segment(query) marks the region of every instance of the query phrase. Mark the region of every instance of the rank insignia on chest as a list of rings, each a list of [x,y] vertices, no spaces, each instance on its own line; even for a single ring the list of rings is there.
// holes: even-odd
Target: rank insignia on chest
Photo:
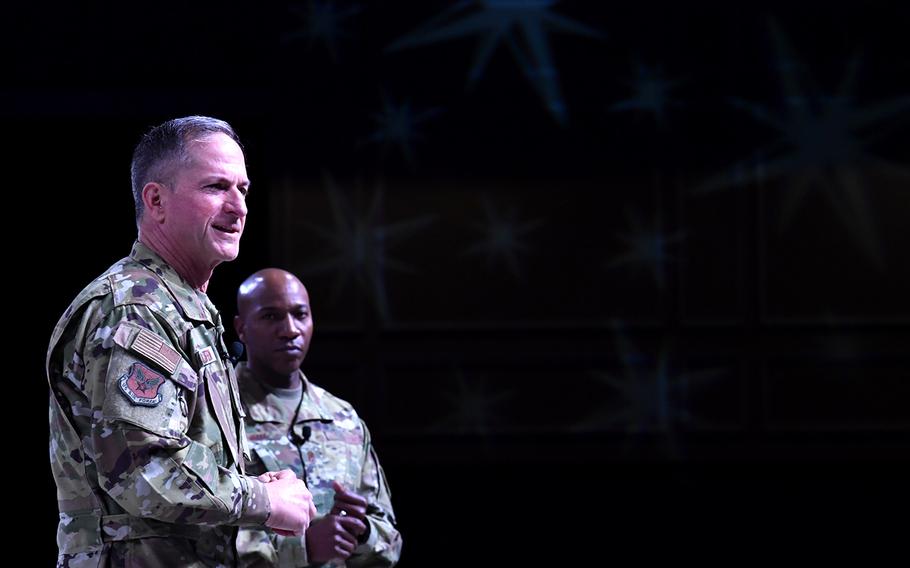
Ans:
[[[165,379],[163,375],[151,369],[142,363],[134,362],[126,373],[119,378],[119,386],[124,395],[135,405],[154,407],[162,402],[162,396],[159,390]]]
[[[216,353],[214,349],[210,346],[203,348],[196,351],[196,355],[199,365],[203,367],[214,362],[216,359]]]

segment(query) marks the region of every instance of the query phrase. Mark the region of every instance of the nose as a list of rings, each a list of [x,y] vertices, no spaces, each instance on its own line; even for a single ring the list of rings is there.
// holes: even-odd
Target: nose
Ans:
[[[248,211],[244,195],[238,188],[234,187],[227,192],[227,196],[225,200],[225,208],[227,212],[241,219],[245,218]]]
[[[292,314],[288,314],[280,321],[280,333],[282,338],[293,339],[299,336],[301,334],[296,321]]]

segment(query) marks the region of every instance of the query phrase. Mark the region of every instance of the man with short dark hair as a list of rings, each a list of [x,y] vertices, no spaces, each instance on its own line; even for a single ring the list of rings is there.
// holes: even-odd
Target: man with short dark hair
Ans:
[[[136,147],[131,170],[139,236],[130,253],[85,287],[63,314],[52,335],[47,356],[50,403],[51,466],[57,488],[60,517],[57,537],[59,566],[233,566],[237,526],[268,526],[284,534],[302,534],[315,514],[312,497],[302,481],[288,470],[252,477],[245,474],[244,457],[247,447],[235,375],[227,358],[220,315],[205,293],[214,267],[237,256],[247,213],[245,200],[250,185],[239,140],[228,123],[213,118],[193,116],[169,121],[149,131]]]

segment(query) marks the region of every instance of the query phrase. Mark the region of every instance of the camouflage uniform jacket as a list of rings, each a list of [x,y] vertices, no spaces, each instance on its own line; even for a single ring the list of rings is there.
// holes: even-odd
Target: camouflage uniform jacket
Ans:
[[[394,566],[400,556],[402,537],[396,528],[389,487],[372,445],[369,431],[350,404],[308,381],[301,371],[302,397],[295,417],[275,394],[268,391],[252,375],[244,362],[236,367],[246,414],[246,427],[253,460],[247,466],[251,475],[270,470],[292,469],[298,477],[306,481],[319,515],[324,516],[330,512],[334,501],[333,479],[367,499],[368,539],[358,546],[345,563],[350,567]],[[304,539],[297,537],[285,537],[263,530],[241,529],[238,539],[238,551],[242,566],[272,566],[295,567],[308,565]],[[306,440],[297,448],[288,436],[292,422],[298,440]],[[305,472],[301,462],[301,454],[306,463]]]
[[[219,314],[205,294],[192,288],[152,250],[136,241],[129,257],[118,262],[86,287],[69,306],[55,328],[46,358],[50,391],[50,461],[57,488],[60,517],[57,535],[59,566],[219,566],[235,564],[236,525],[263,525],[271,509],[263,483],[244,474],[245,437],[236,379],[221,338],[223,331]]]

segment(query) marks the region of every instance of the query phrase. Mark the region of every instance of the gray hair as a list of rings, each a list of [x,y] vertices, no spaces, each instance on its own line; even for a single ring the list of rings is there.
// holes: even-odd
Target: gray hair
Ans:
[[[224,133],[242,147],[239,138],[232,127],[225,121],[203,116],[190,116],[170,120],[149,130],[141,139],[134,150],[131,165],[131,174],[132,190],[135,204],[137,225],[141,219],[144,209],[142,198],[142,189],[148,182],[158,182],[171,185],[178,167],[189,163],[191,159],[188,149],[189,142],[218,133]]]

